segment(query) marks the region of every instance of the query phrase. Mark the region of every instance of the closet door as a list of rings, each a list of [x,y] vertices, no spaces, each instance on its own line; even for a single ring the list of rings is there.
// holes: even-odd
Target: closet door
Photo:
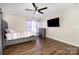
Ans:
[[[2,28],[1,27],[3,26],[1,26],[2,14],[1,9],[0,11],[0,55],[2,55],[2,49],[3,51],[2,46]]]

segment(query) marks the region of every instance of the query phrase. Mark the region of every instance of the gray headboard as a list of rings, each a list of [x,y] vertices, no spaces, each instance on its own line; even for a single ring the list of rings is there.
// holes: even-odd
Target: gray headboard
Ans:
[[[4,30],[7,29],[8,29],[8,23],[6,21],[2,20],[2,34],[4,38],[6,38],[5,34],[8,33]]]
[[[8,23],[6,21],[2,20],[3,30],[8,29]]]

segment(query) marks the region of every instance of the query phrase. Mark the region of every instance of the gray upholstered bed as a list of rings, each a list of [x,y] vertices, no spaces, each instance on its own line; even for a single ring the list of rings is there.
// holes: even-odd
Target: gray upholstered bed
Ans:
[[[4,37],[3,42],[3,46],[6,46],[16,44],[28,41],[35,40],[35,39],[34,35],[29,36],[20,38],[12,39],[13,40],[8,40],[6,36],[7,32],[6,33],[5,29],[8,29],[8,23],[7,22],[3,20],[2,22],[3,26],[3,39]]]

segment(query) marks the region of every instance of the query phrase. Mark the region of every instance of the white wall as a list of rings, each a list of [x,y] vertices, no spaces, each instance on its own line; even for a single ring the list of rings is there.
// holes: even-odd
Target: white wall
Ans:
[[[46,28],[47,32],[46,30],[46,36],[49,38],[55,39],[61,41],[71,44],[77,46],[79,46],[79,10],[78,6],[74,5],[68,5],[70,6],[66,6],[65,8],[62,8],[58,11],[54,13],[53,12],[51,17],[50,15],[48,18],[42,20],[42,24],[41,22],[43,28]],[[47,27],[47,20],[53,18],[58,17],[59,15],[60,19],[60,27]]]
[[[10,30],[11,29],[15,31],[26,31],[26,17],[16,15],[6,14],[4,16],[4,20],[8,22],[8,26]]]
[[[40,22],[40,18],[28,17],[17,15],[8,14],[4,14],[3,17],[4,19],[8,24],[9,29],[11,29],[15,31],[27,31],[27,21],[30,20],[36,20]]]

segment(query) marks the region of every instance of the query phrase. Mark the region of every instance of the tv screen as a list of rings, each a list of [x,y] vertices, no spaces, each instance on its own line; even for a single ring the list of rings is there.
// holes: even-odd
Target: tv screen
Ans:
[[[56,17],[58,18],[51,19],[47,21],[48,28],[49,27],[59,27],[59,17]]]

